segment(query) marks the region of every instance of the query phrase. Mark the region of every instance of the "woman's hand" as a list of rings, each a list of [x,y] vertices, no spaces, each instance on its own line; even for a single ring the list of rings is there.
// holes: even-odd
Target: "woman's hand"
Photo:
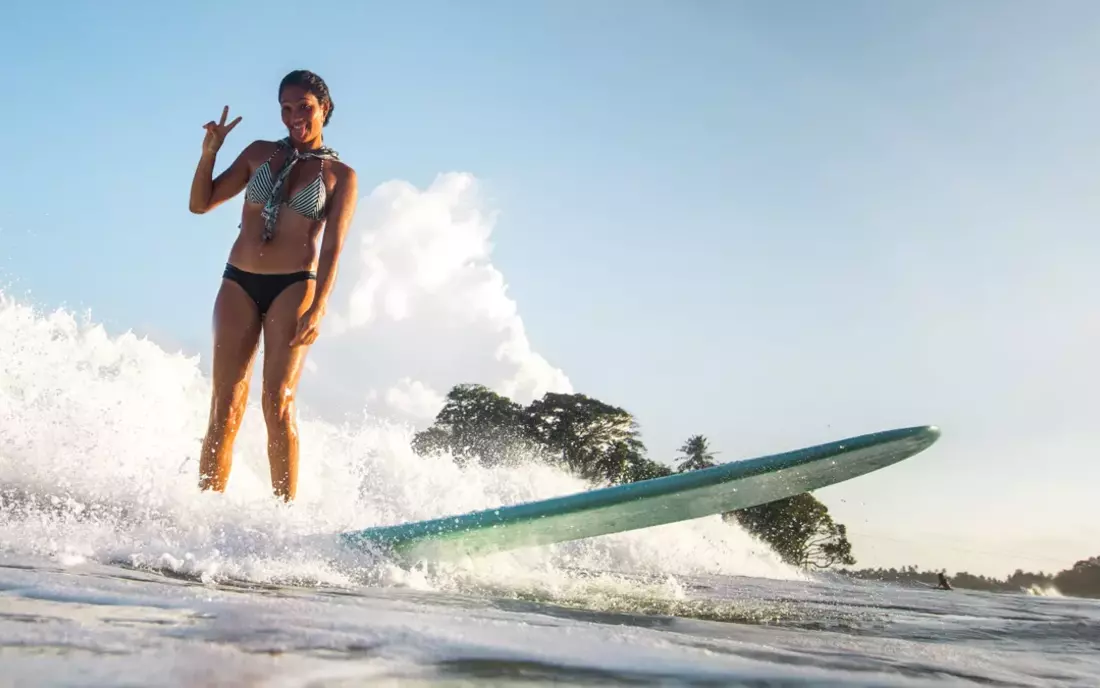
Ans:
[[[319,327],[322,315],[319,311],[311,307],[299,319],[297,331],[290,344],[291,347],[298,346],[307,346],[313,344],[318,337],[319,331]]]
[[[219,123],[211,121],[204,125],[206,132],[203,142],[203,153],[211,155],[216,154],[222,145],[227,134],[241,121],[242,117],[240,115],[226,126],[226,119],[228,115],[228,106],[225,106]]]

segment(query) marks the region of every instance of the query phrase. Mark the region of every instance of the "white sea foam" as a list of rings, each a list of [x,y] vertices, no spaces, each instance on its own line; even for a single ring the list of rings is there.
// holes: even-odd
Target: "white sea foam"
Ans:
[[[211,580],[228,578],[262,582],[314,582],[333,585],[362,583],[457,589],[484,588],[553,597],[584,595],[588,591],[638,591],[630,578],[575,576],[570,571],[582,569],[656,576],[652,594],[678,595],[676,574],[720,573],[789,578],[798,575],[741,531],[712,518],[549,547],[507,553],[424,572],[406,570],[367,555],[340,550],[330,535],[350,529],[415,520],[585,490],[582,480],[540,463],[490,469],[474,466],[461,468],[447,458],[418,456],[409,449],[412,428],[373,418],[337,425],[307,417],[300,419],[301,459],[298,501],[287,507],[270,496],[263,421],[255,404],[249,406],[237,444],[232,477],[226,494],[201,493],[196,489],[197,452],[209,405],[209,380],[200,372],[197,359],[170,353],[130,333],[112,337],[96,322],[61,310],[44,314],[0,294],[0,470],[6,505],[0,513],[0,547],[10,552],[49,556],[62,563],[93,561],[147,566]]]

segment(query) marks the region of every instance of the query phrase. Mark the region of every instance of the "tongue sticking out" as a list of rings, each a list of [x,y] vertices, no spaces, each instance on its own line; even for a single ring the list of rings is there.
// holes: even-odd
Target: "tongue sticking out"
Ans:
[[[304,139],[306,132],[306,126],[303,124],[297,124],[299,125],[294,125],[291,129],[292,134],[297,138]]]

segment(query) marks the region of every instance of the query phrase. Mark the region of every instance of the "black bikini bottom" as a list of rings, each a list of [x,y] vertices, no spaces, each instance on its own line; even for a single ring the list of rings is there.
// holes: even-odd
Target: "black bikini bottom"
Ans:
[[[248,272],[227,263],[222,276],[239,284],[251,298],[258,308],[261,320],[274,300],[285,288],[297,282],[309,279],[317,279],[314,271],[303,271],[288,273],[265,274]]]

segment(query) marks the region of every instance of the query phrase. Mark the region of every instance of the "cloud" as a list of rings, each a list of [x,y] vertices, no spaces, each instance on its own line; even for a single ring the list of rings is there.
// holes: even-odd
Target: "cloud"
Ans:
[[[317,400],[313,405],[347,410],[373,404],[371,412],[417,421],[432,417],[442,404],[444,391],[461,382],[480,382],[523,404],[549,391],[572,392],[569,378],[532,347],[515,301],[508,295],[504,275],[491,263],[491,237],[498,215],[484,204],[476,178],[466,173],[441,174],[424,190],[400,180],[384,182],[361,200],[341,261],[337,285],[330,300],[323,335],[310,355],[321,362],[310,382],[317,390],[301,396]]]
[[[420,382],[406,377],[400,380],[398,384],[388,389],[385,396],[386,403],[395,410],[407,416],[424,419],[433,419],[444,403],[444,396]]]

